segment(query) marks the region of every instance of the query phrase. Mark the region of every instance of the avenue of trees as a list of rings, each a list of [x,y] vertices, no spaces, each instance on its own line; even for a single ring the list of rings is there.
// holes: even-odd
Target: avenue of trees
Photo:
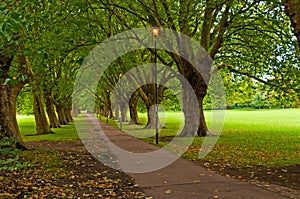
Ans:
[[[195,93],[199,104],[200,116],[197,129],[186,123],[181,135],[188,136],[193,135],[196,131],[199,136],[205,136],[208,132],[203,112],[203,103],[210,103],[206,97],[209,89],[206,83],[215,70],[220,70],[229,97],[228,104],[234,107],[238,99],[244,102],[250,98],[258,104],[269,96],[273,100],[295,102],[299,101],[299,85],[300,9],[300,2],[296,0],[271,1],[249,0],[238,1],[234,0],[220,0],[216,1],[206,0],[180,0],[176,1],[162,0],[129,1],[107,0],[44,1],[29,1],[5,0],[0,3],[0,138],[14,138],[16,147],[22,148],[23,144],[16,119],[17,109],[24,112],[29,112],[28,107],[32,108],[36,121],[36,134],[52,133],[51,128],[57,128],[72,121],[72,115],[83,109],[95,110],[103,115],[116,118],[120,117],[133,123],[139,123],[137,111],[143,105],[148,113],[148,127],[153,129],[156,119],[152,108],[155,103],[155,85],[151,84],[140,87],[130,98],[129,106],[130,118],[127,118],[128,107],[122,105],[123,101],[113,101],[120,98],[112,95],[111,91],[123,74],[139,65],[153,62],[154,49],[145,49],[129,53],[116,60],[105,72],[99,83],[95,97],[96,107],[72,107],[72,91],[77,72],[84,59],[93,48],[109,37],[132,28],[157,26],[181,32],[196,40],[207,52],[214,62],[212,68],[206,68],[203,76],[195,70],[191,64],[180,56],[157,50],[158,62],[172,68],[188,80]],[[159,85],[158,89],[159,103],[167,103],[176,100],[172,90]],[[184,117],[193,117],[189,106],[185,106],[189,96],[182,95]],[[165,72],[165,76],[166,81],[172,75]],[[141,71],[146,77],[148,71]]]

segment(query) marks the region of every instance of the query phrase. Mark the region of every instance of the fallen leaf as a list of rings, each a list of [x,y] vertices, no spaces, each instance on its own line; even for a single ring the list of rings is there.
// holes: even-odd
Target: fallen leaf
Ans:
[[[170,194],[171,192],[171,190],[166,190],[165,192],[166,194]]]

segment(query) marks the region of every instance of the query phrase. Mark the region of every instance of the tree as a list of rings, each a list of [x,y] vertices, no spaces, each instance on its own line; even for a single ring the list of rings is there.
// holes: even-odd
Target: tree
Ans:
[[[267,83],[264,79],[265,74],[272,74],[272,69],[274,66],[269,63],[273,61],[281,62],[276,58],[286,52],[294,52],[293,45],[290,39],[290,29],[283,24],[288,20],[281,13],[282,8],[279,2],[249,1],[196,1],[190,0],[177,2],[169,1],[145,1],[141,2],[115,1],[99,1],[98,8],[107,10],[114,19],[120,23],[125,29],[128,28],[146,26],[159,26],[178,31],[187,35],[197,40],[215,62],[217,69],[228,68],[230,72],[237,73],[243,76],[248,76],[262,82]],[[196,93],[198,100],[200,112],[198,131],[198,135],[203,136],[207,134],[208,130],[204,119],[202,103],[207,91],[207,85],[210,78],[210,67],[204,69],[203,74],[197,73],[191,64],[181,57],[169,53],[169,55],[175,63],[179,72],[187,79]],[[194,135],[194,129],[189,128],[193,125],[186,124],[183,131],[187,135]],[[185,118],[189,117],[193,118],[196,115],[186,115],[191,112],[184,107]],[[189,47],[185,46],[182,51],[189,52]],[[183,94],[183,104],[186,104],[184,97],[188,97]],[[278,20],[283,21],[278,24]]]
[[[33,94],[34,102],[33,100],[34,106],[34,113],[36,124],[36,134],[40,135],[41,134],[47,134],[52,133],[50,126],[46,117],[46,114],[44,108],[44,102],[43,95],[40,88],[40,85],[36,84],[37,85],[34,85],[32,90]]]
[[[26,82],[26,80],[24,80],[19,77],[17,78],[11,77],[10,72],[10,68],[12,67],[13,55],[8,56],[0,53],[0,63],[1,75],[0,88],[1,86],[0,93],[0,139],[7,137],[16,139],[16,146],[14,147],[20,148],[24,148],[23,142],[21,138],[19,129],[17,124],[16,115],[16,100],[19,93]],[[18,71],[22,72],[28,68],[26,67],[30,67],[24,56],[19,56]],[[25,73],[21,73],[22,75]]]
[[[130,119],[130,124],[141,124],[141,123],[138,117],[138,112],[137,108],[139,99],[140,99],[138,91],[135,91],[132,95],[129,102]]]
[[[285,12],[290,19],[291,23],[291,25],[294,29],[294,33],[298,41],[298,45],[300,49],[300,1],[298,0],[282,0],[282,2],[285,7]]]
[[[0,83],[1,87],[0,92],[0,139],[5,137],[14,138],[16,141],[16,147],[20,148],[24,148],[16,118],[16,100],[19,93],[25,84],[29,81],[32,74],[32,67],[30,61],[30,46],[27,42],[32,35],[32,26],[26,26],[32,18],[32,12],[28,12],[32,5],[29,3],[25,5],[15,1],[2,1],[0,8],[1,13],[0,18],[0,25],[1,29],[0,34]]]
[[[0,138],[7,137],[13,137],[17,142],[16,146],[20,148],[23,144],[17,122],[16,117],[16,99],[23,86],[32,80],[34,75],[44,72],[46,59],[48,52],[55,52],[58,54],[62,53],[61,47],[68,48],[69,51],[79,46],[85,45],[84,34],[78,35],[87,30],[82,26],[86,24],[81,24],[82,29],[78,30],[77,26],[69,22],[79,21],[78,15],[81,13],[78,7],[83,5],[77,2],[79,4],[68,4],[64,2],[52,2],[44,1],[26,2],[13,0],[13,1],[4,0],[0,5],[0,9],[1,13],[0,18],[0,79],[1,88],[0,93]],[[70,38],[76,38],[75,43],[70,42]],[[70,35],[70,33],[77,33],[77,37]],[[76,29],[77,31],[70,31]]]

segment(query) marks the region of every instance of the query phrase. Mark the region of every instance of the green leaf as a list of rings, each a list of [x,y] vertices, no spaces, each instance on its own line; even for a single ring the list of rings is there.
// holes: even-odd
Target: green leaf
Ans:
[[[5,85],[6,85],[12,80],[10,78],[6,78],[4,84]]]

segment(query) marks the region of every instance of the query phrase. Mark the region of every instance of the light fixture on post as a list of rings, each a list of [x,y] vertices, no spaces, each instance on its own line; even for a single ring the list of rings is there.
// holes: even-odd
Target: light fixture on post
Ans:
[[[110,96],[110,91],[108,88],[106,91],[105,89],[106,95],[106,99],[108,100]],[[108,115],[106,119],[106,123],[108,124],[109,123],[109,119],[110,115]]]
[[[154,27],[150,28],[152,29],[152,35],[156,37],[159,35],[159,27]]]
[[[120,115],[119,121],[120,127],[121,132],[122,130],[122,121],[123,123],[122,114],[122,110],[123,106],[122,108],[122,102],[121,91],[119,91],[119,98],[120,102],[119,100],[120,106],[119,104],[120,108],[120,113],[119,111]],[[122,76],[122,73],[120,73],[118,74],[119,80]]]
[[[154,56],[155,78],[155,114],[156,118],[155,127],[155,141],[157,145],[158,143],[158,133],[159,129],[158,124],[159,120],[158,119],[158,89],[157,70],[157,54],[156,43],[156,39],[159,35],[159,27],[152,27],[151,30],[152,30],[152,34],[154,37]]]

